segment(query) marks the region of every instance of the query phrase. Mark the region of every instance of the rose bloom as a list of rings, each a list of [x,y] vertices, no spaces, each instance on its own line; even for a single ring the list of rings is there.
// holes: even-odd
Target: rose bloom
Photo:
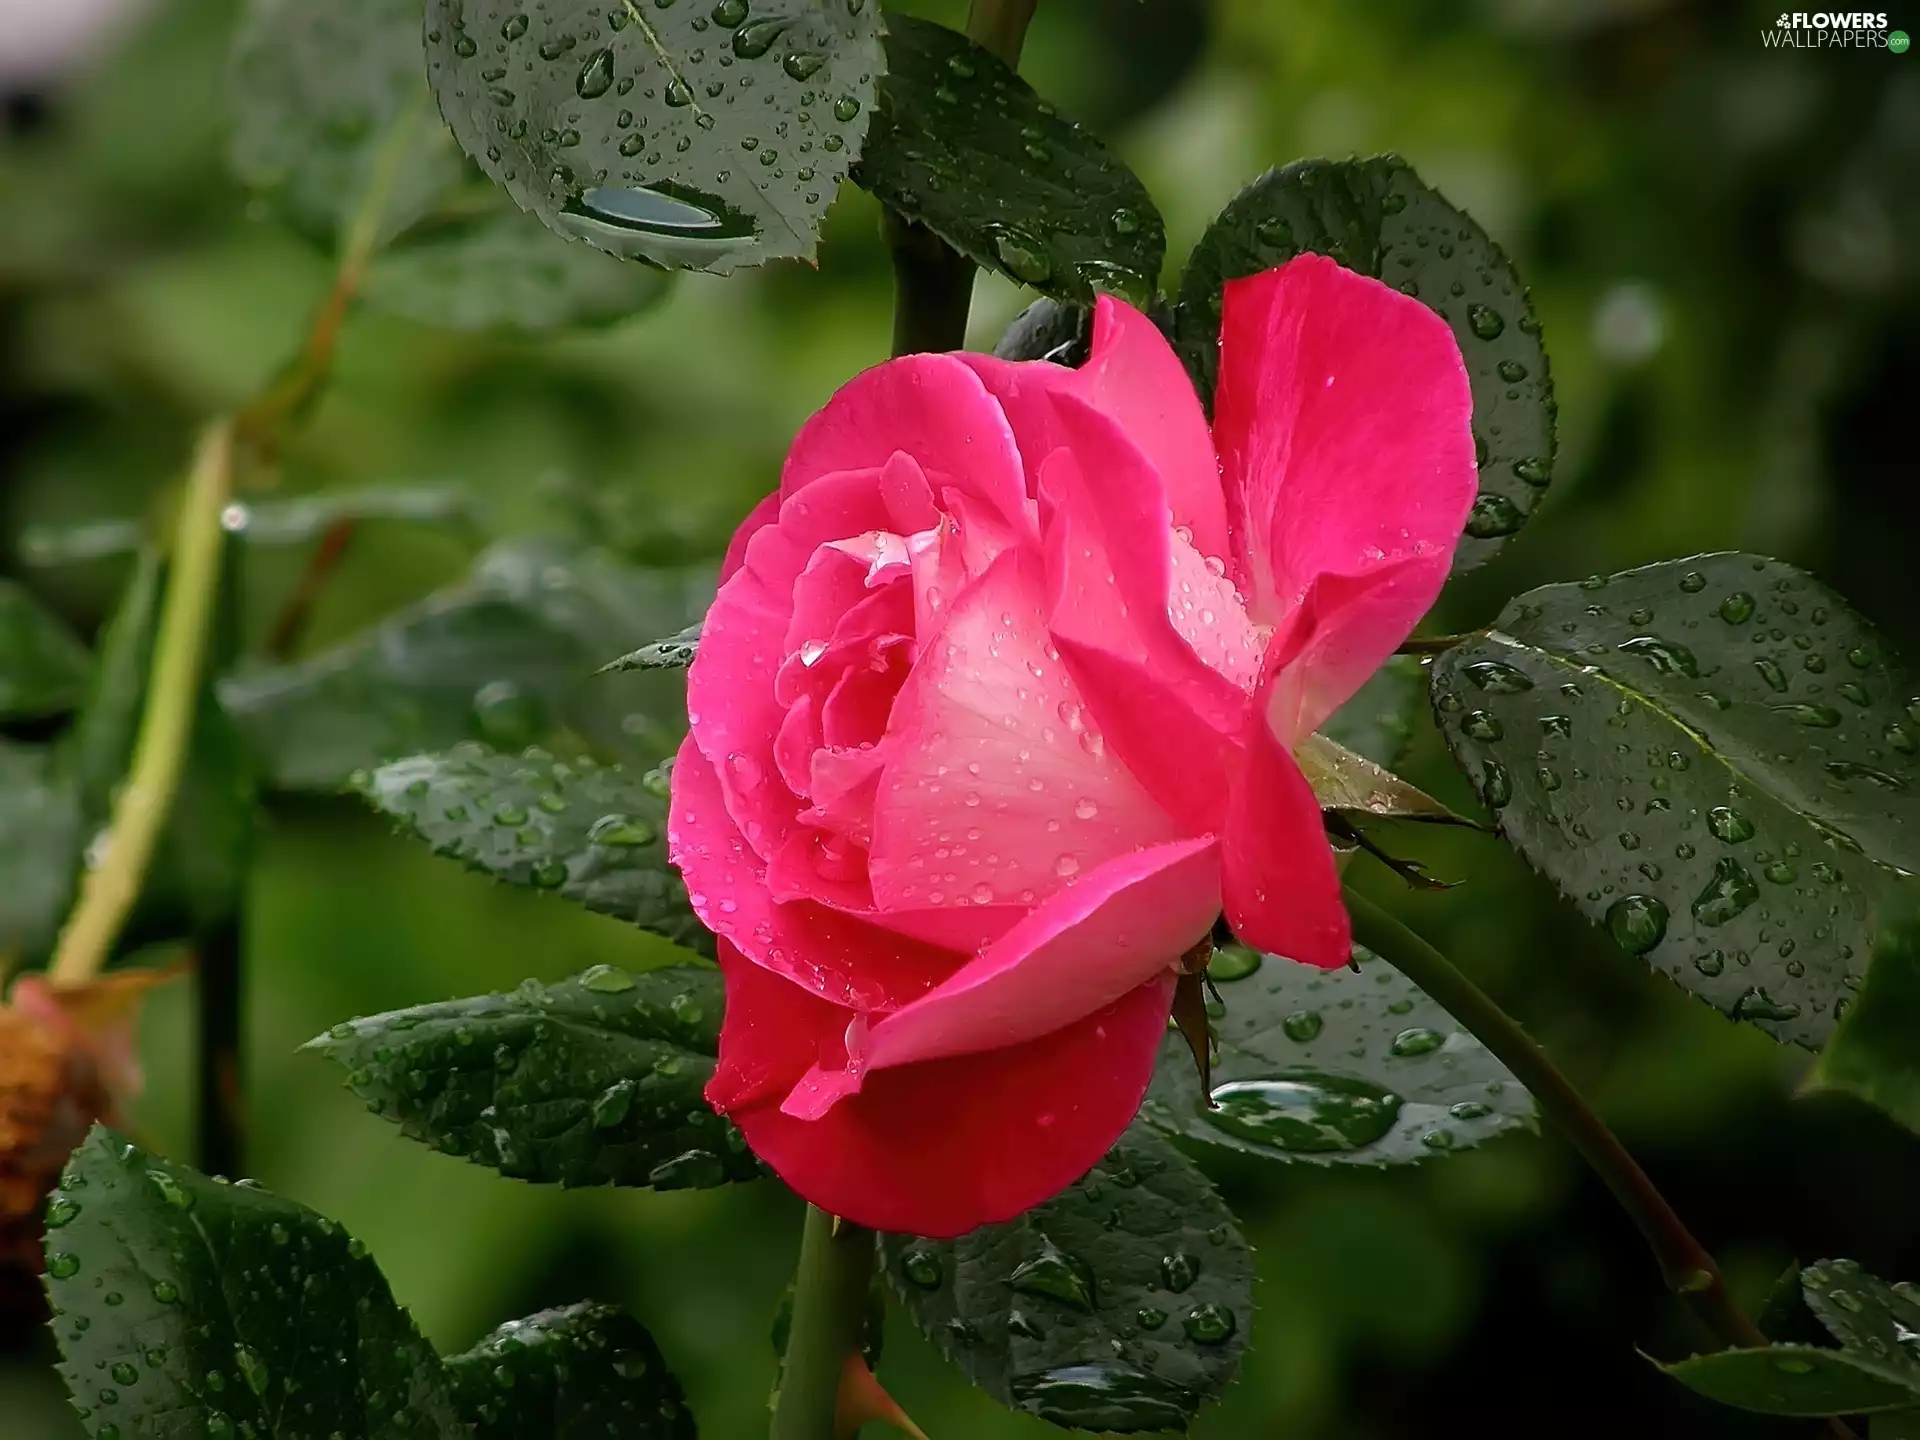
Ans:
[[[1117,299],[1099,300],[1089,361],[1081,368],[933,353],[890,360],[848,382],[797,436],[779,484],[734,536],[688,683],[689,732],[673,772],[669,841],[697,914],[717,934],[728,1008],[708,1100],[800,1195],[832,1213],[881,1229],[944,1237],[1011,1218],[1073,1183],[1101,1157],[1138,1112],[1165,1034],[1179,961],[1223,914],[1245,944],[1316,967],[1344,965],[1351,938],[1319,806],[1291,752],[1393,653],[1440,591],[1477,485],[1469,386],[1451,330],[1419,301],[1314,255],[1226,286],[1214,426],[1154,323]]]

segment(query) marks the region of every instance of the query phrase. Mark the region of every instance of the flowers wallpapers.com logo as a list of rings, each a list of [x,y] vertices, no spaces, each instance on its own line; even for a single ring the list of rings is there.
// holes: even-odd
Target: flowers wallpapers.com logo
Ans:
[[[1823,48],[1884,49],[1896,54],[1905,53],[1910,45],[1909,35],[1903,30],[1891,28],[1886,12],[1781,12],[1773,27],[1762,32],[1762,42],[1768,48]]]

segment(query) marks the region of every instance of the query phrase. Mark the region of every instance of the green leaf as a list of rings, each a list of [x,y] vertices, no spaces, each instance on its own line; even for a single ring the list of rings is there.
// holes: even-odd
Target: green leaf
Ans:
[[[1390,769],[1400,761],[1413,734],[1415,716],[1420,709],[1426,680],[1417,658],[1396,655],[1377,672],[1322,726],[1321,734],[1374,763]]]
[[[75,860],[84,842],[79,803],[70,778],[57,765],[54,749],[0,739],[0,876],[7,877],[0,887],[0,961],[43,953],[51,947],[73,895]]]
[[[1173,1035],[1165,1042],[1142,1119],[1169,1134],[1270,1159],[1325,1164],[1385,1165],[1415,1162],[1478,1144],[1499,1134],[1536,1128],[1532,1097],[1498,1060],[1412,983],[1360,946],[1354,949],[1362,971],[1323,971],[1235,946],[1219,951],[1210,970],[1225,1008],[1213,1021],[1220,1052],[1213,1069],[1211,1108],[1185,1045]]]
[[[1920,1033],[1920,915],[1911,886],[1888,908],[1859,995],[1840,1001],[1841,1011],[1826,1047],[1804,1083],[1803,1089],[1846,1091],[1876,1106],[1908,1129],[1920,1134],[1920,1055],[1915,1042]]]
[[[1910,1407],[1916,1393],[1868,1357],[1816,1347],[1777,1345],[1760,1348],[1726,1350],[1660,1366],[1666,1373],[1703,1396],[1729,1406],[1770,1415],[1808,1417],[1867,1413]]]
[[[47,1271],[64,1378],[94,1440],[198,1440],[202,1437],[350,1435],[368,1440],[455,1440],[470,1433],[453,1408],[443,1368],[360,1245],[333,1222],[249,1183],[230,1185],[158,1158],[97,1126],[71,1159],[48,1213]]]
[[[469,1351],[448,1358],[446,1365],[457,1408],[474,1422],[473,1440],[693,1440],[697,1430],[681,1389],[650,1334],[637,1320],[615,1306],[589,1303],[545,1311],[499,1327]]]
[[[1322,810],[1364,817],[1391,818],[1474,827],[1471,823],[1397,775],[1321,733],[1310,735],[1296,748],[1295,757]]]
[[[1253,1261],[1232,1215],[1200,1171],[1168,1143],[1136,1124],[1082,1181],[1016,1220],[942,1243],[894,1234],[880,1239],[887,1277],[923,1331],[972,1381],[1002,1403],[1070,1428],[1126,1433],[1184,1429],[1203,1403],[1220,1395],[1238,1368],[1252,1315]]]
[[[0,579],[0,721],[55,716],[71,709],[78,700],[89,663],[88,649],[57,616],[45,609],[28,591],[13,581]]]
[[[1808,1307],[1846,1351],[1864,1352],[1893,1366],[1920,1395],[1920,1361],[1911,1348],[1915,1336],[1920,1334],[1920,1293],[1909,1283],[1888,1284],[1867,1272],[1852,1259],[1824,1260],[1808,1266],[1801,1273],[1802,1290]]]
[[[1397,155],[1343,161],[1304,160],[1270,172],[1245,189],[1220,213],[1196,246],[1183,279],[1178,327],[1186,355],[1205,396],[1211,396],[1218,364],[1217,346],[1224,282],[1282,265],[1301,253],[1318,253],[1414,295],[1448,321],[1463,353],[1472,387],[1475,431],[1480,453],[1481,489],[1455,560],[1456,571],[1480,564],[1523,525],[1550,479],[1556,448],[1556,409],[1547,358],[1528,295],[1509,260],[1478,224],[1431,189]]]
[[[1920,1408],[1901,1411],[1886,1412],[1872,1416],[1869,1425],[1869,1440],[1920,1440]]]
[[[566,763],[534,748],[519,756],[498,754],[469,743],[447,754],[415,756],[383,766],[367,779],[362,791],[375,806],[444,854],[508,883],[542,889],[710,954],[713,939],[692,913],[683,884],[666,859],[666,775],[661,771],[642,777],[586,759]]]
[[[479,515],[474,497],[462,487],[446,484],[377,486],[323,492],[278,500],[230,505],[226,515],[228,533],[250,545],[284,546],[309,543],[338,522],[386,520],[433,525],[473,526]],[[118,518],[63,525],[29,527],[21,536],[23,559],[36,566],[66,565],[136,554],[147,544],[148,527],[138,519]]]
[[[504,202],[496,210],[454,224],[423,226],[377,257],[370,268],[364,291],[369,302],[388,312],[431,325],[467,331],[508,330],[532,332],[566,327],[608,324],[650,310],[666,298],[672,285],[669,277],[649,267],[625,263],[583,244],[568,242]]]
[[[704,613],[713,593],[710,569],[648,570],[565,542],[536,538],[504,542],[480,556],[470,577],[328,651],[289,665],[264,667],[222,681],[219,694],[271,783],[286,789],[333,789],[357,771],[409,753],[444,750],[471,738],[511,750],[567,733],[621,758],[657,759],[673,749],[685,724],[683,689],[676,675],[593,676],[606,655],[673,631]]]
[[[1009,67],[958,32],[907,15],[889,14],[881,114],[854,179],[886,205],[929,228],[974,262],[1057,298],[1089,303],[1097,291],[1113,291],[1143,305],[1155,295],[1165,249],[1164,224],[1144,186],[1092,132],[1060,116]]]
[[[520,0],[429,0],[425,19],[429,79],[458,142],[517,203],[557,231],[628,259],[719,273],[781,257],[812,258],[823,218],[864,139],[881,64],[879,5],[861,0],[727,0],[662,7],[639,0],[558,0],[537,11]]]
[[[690,625],[674,635],[651,643],[627,654],[599,668],[598,674],[615,673],[638,669],[685,669],[690,667],[696,655],[705,619]]]
[[[231,88],[235,122],[231,161],[243,181],[269,195],[297,226],[323,239],[344,230],[373,185],[383,149],[397,139],[406,148],[382,214],[381,233],[390,237],[426,213],[441,194],[459,182],[464,166],[442,127],[432,122],[421,82],[420,0],[251,0],[233,46]]]
[[[528,981],[514,992],[424,1006],[342,1024],[309,1044],[349,1069],[349,1082],[375,1112],[398,1123],[409,1137],[520,1179],[573,1186],[603,1184],[701,1189],[761,1173],[736,1130],[706,1107],[701,1092],[714,1067],[723,998],[720,976],[710,968],[674,967],[638,974],[601,966],[550,987]]]
[[[1711,1004],[1784,1040],[1817,1047],[1831,1032],[1836,1004],[1849,993],[1872,942],[1875,909],[1895,869],[1920,870],[1920,770],[1913,757],[1920,721],[1908,708],[1915,688],[1869,627],[1825,586],[1779,562],[1733,553],[1661,563],[1608,578],[1538,589],[1511,601],[1487,636],[1447,651],[1433,667],[1433,700],[1446,737],[1511,843],[1621,945]]]

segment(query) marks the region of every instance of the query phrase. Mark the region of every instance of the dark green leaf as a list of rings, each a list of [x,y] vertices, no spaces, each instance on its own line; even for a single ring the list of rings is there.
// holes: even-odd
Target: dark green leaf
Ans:
[[[53,749],[0,740],[0,877],[0,960],[39,955],[51,947],[72,897],[77,857],[84,842],[79,803],[70,777],[57,765]]]
[[[568,732],[617,756],[656,760],[673,748],[686,721],[679,677],[656,674],[596,678],[592,672],[607,655],[675,630],[704,613],[713,593],[710,570],[643,570],[602,553],[547,539],[522,539],[497,545],[479,559],[470,577],[329,651],[294,664],[258,669],[223,682],[219,692],[270,782],[287,789],[332,789],[352,773],[409,753],[444,750],[471,738],[512,750]]]
[[[1387,662],[1322,726],[1322,735],[1389,770],[1398,764],[1412,736],[1415,717],[1420,708],[1426,679],[1416,658],[1398,655]]]
[[[665,843],[667,783],[663,771],[642,777],[586,759],[568,763],[535,749],[518,756],[492,753],[477,745],[465,745],[447,754],[415,756],[383,766],[369,777],[363,791],[376,806],[441,852],[508,883],[542,889],[662,935],[689,948],[711,950],[711,936],[694,916],[678,874],[667,863]]]
[[[1619,943],[1712,1004],[1785,1040],[1819,1046],[1867,958],[1876,907],[1894,869],[1920,870],[1920,767],[1913,758],[1920,722],[1907,708],[1914,688],[1870,628],[1820,583],[1776,561],[1726,553],[1654,565],[1602,580],[1545,587],[1511,601],[1488,636],[1449,650],[1433,666],[1434,702],[1447,739],[1513,844]]]
[[[322,238],[344,230],[370,190],[385,147],[396,143],[406,147],[383,211],[382,234],[394,235],[425,213],[440,195],[459,181],[463,169],[458,152],[432,117],[421,80],[420,0],[251,0],[233,49],[231,85],[235,116],[232,162],[244,182],[271,195],[298,226]]]
[[[89,662],[88,650],[57,616],[44,609],[30,593],[14,582],[0,578],[0,721],[56,715],[71,709],[78,700]]]
[[[602,666],[596,673],[606,674],[638,669],[684,669],[690,667],[696,655],[704,621],[696,622],[674,635],[642,647]]]
[[[1472,384],[1474,423],[1480,451],[1481,489],[1456,558],[1456,570],[1482,563],[1524,523],[1550,478],[1556,449],[1555,404],[1547,360],[1528,295],[1504,253],[1473,220],[1432,190],[1396,155],[1349,161],[1304,160],[1270,172],[1241,192],[1218,216],[1193,251],[1182,284],[1179,329],[1186,355],[1205,395],[1212,395],[1224,282],[1276,267],[1302,253],[1318,253],[1416,296],[1448,321],[1458,339]]]
[[[1363,969],[1322,971],[1234,945],[1218,953],[1210,970],[1226,1008],[1214,1021],[1219,1047],[1210,1109],[1184,1044],[1169,1036],[1141,1117],[1170,1134],[1273,1160],[1380,1165],[1421,1161],[1510,1132],[1535,1128],[1533,1099],[1496,1058],[1410,982],[1361,947],[1354,949]]]
[[[881,65],[879,5],[838,0],[734,0],[662,7],[637,0],[558,0],[536,11],[519,0],[428,0],[426,20],[428,74],[442,109],[460,144],[515,201],[557,231],[626,258],[720,273],[777,258],[813,256],[819,227],[849,164],[859,157]]]
[[[366,1440],[455,1440],[470,1433],[453,1408],[442,1363],[416,1330],[362,1246],[331,1221],[248,1183],[228,1185],[153,1156],[98,1127],[71,1160],[48,1214],[47,1271],[67,1384],[94,1440],[200,1440],[249,1434],[303,1440],[346,1434]]]
[[[1842,1009],[1828,1044],[1805,1083],[1807,1088],[1847,1091],[1878,1107],[1911,1131],[1920,1133],[1920,909],[1916,909],[1911,887],[1905,888],[1883,918],[1863,988],[1857,996],[1840,1001]]]
[[[1090,131],[1062,117],[999,59],[950,29],[908,16],[888,16],[882,110],[855,179],[889,207],[926,226],[975,262],[1055,297],[1086,303],[1104,289],[1144,305],[1155,294],[1165,251],[1164,224],[1144,186]]]
[[[1806,1303],[1802,1285],[1800,1263],[1795,1259],[1776,1279],[1756,1319],[1757,1326],[1771,1342],[1794,1344],[1826,1344],[1829,1335]]]
[[[1779,1416],[1817,1417],[1891,1410],[1913,1405],[1917,1392],[1887,1373],[1869,1357],[1813,1347],[1780,1345],[1761,1348],[1726,1350],[1660,1366],[1669,1375],[1705,1397],[1736,1408]]]
[[[407,1136],[517,1178],[573,1186],[607,1184],[669,1188],[709,1187],[760,1173],[737,1131],[706,1107],[701,1092],[714,1067],[724,992],[716,970],[679,966],[635,975],[604,965],[551,987],[528,981],[515,992],[425,1006],[345,1023],[310,1043],[349,1069],[349,1082],[377,1113],[400,1124]]]
[[[998,358],[1015,361],[1047,360],[1069,366],[1083,365],[1090,353],[1091,335],[1091,311],[1084,306],[1064,304],[1049,297],[1042,297],[1022,312],[1008,327],[994,347],[993,354]]]
[[[300,545],[319,538],[329,527],[342,521],[389,520],[417,523],[470,525],[478,518],[475,499],[461,487],[443,484],[376,486],[228,506],[228,532],[251,545]],[[31,564],[45,566],[78,563],[138,553],[146,543],[147,531],[141,521],[123,518],[28,528],[20,540],[23,557]]]
[[[1171,1145],[1136,1124],[1082,1181],[1017,1220],[943,1243],[899,1235],[882,1237],[882,1257],[890,1280],[925,1334],[979,1386],[1004,1404],[1071,1428],[1127,1433],[1184,1429],[1203,1403],[1219,1395],[1236,1371],[1252,1316],[1253,1259],[1230,1214],[1205,1177]]]
[[[1920,1331],[1920,1295],[1910,1283],[1889,1284],[1864,1271],[1855,1260],[1823,1260],[1804,1268],[1801,1275],[1804,1297],[1809,1308],[1845,1350],[1865,1354],[1893,1367],[1920,1396],[1920,1359],[1911,1348]]]
[[[1323,811],[1340,812],[1358,817],[1397,818],[1426,822],[1472,826],[1469,822],[1391,771],[1352,751],[1322,733],[1308,736],[1296,749],[1296,759]]]
[[[460,223],[423,229],[382,253],[370,268],[365,289],[368,301],[389,312],[428,324],[469,331],[502,330],[534,331],[611,323],[653,308],[670,293],[670,277],[649,267],[624,263],[584,244],[568,242],[504,202],[496,210]]]
[[[605,1304],[581,1304],[538,1314],[501,1326],[470,1350],[446,1360],[456,1406],[474,1423],[474,1440],[693,1440],[697,1430],[679,1385],[647,1330],[623,1310]]]

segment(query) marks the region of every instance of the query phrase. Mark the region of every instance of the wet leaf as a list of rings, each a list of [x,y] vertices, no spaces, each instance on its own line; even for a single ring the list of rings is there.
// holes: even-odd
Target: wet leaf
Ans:
[[[584,244],[568,242],[503,200],[497,208],[456,223],[424,226],[381,254],[370,268],[364,292],[369,302],[390,313],[428,324],[466,331],[508,330],[534,332],[566,327],[604,325],[643,313],[660,304],[670,292],[671,278],[649,267],[624,263]]]
[[[465,488],[450,484],[373,486],[256,502],[237,502],[227,510],[228,533],[250,545],[284,546],[311,543],[340,521],[396,521],[432,525],[472,526],[479,518],[476,500]],[[31,527],[22,533],[22,556],[30,565],[47,566],[81,563],[139,553],[147,539],[146,526],[138,520],[127,518]]]
[[[1233,945],[1217,952],[1211,968],[1225,1011],[1213,1019],[1220,1052],[1212,1074],[1212,1107],[1179,1037],[1167,1037],[1141,1120],[1171,1135],[1273,1160],[1326,1164],[1390,1165],[1422,1161],[1536,1125],[1533,1099],[1497,1059],[1423,992],[1361,946],[1354,949],[1362,970],[1323,971]]]
[[[429,79],[455,137],[486,174],[550,228],[624,258],[719,273],[781,257],[812,258],[823,217],[864,140],[882,65],[879,5],[835,0],[743,0],[677,5],[561,0],[538,9],[518,0],[428,0],[425,28]]]
[[[415,756],[383,766],[368,777],[362,791],[375,806],[442,853],[508,883],[544,890],[662,935],[689,948],[711,952],[712,937],[694,916],[679,876],[666,861],[666,776],[643,777],[587,759],[564,762],[539,749],[507,756],[470,743],[445,754]]]
[[[1459,343],[1472,385],[1475,432],[1480,446],[1481,493],[1456,556],[1456,571],[1482,563],[1524,524],[1550,479],[1556,450],[1556,408],[1547,358],[1527,293],[1508,258],[1476,222],[1432,190],[1396,155],[1342,161],[1303,160],[1270,172],[1246,188],[1219,214],[1195,248],[1182,282],[1178,329],[1186,356],[1204,395],[1211,395],[1217,370],[1221,296],[1226,281],[1280,266],[1301,253],[1317,253],[1416,296],[1448,321]]]
[[[474,1424],[473,1440],[609,1440],[693,1440],[697,1430],[681,1389],[650,1334],[637,1320],[615,1306],[589,1303],[546,1311],[500,1326],[473,1348],[445,1361],[456,1407]]]
[[[469,1433],[454,1409],[441,1362],[398,1304],[365,1248],[326,1218],[251,1184],[225,1184],[155,1156],[97,1127],[69,1163],[48,1219],[47,1269],[65,1380],[93,1438],[346,1434],[373,1440],[454,1440]],[[296,1428],[285,1423],[293,1406],[301,1418]]]
[[[1221,1394],[1238,1367],[1252,1321],[1253,1258],[1230,1212],[1198,1169],[1168,1143],[1137,1124],[1082,1181],[1013,1222],[981,1229],[952,1242],[884,1235],[880,1247],[887,1277],[924,1333],[976,1384],[1003,1404],[1069,1428],[1121,1433],[1184,1430],[1203,1404]]]
[[[1164,224],[1144,186],[1093,133],[1062,117],[999,59],[951,29],[908,16],[890,13],[886,43],[888,72],[882,83],[882,111],[854,179],[888,206],[927,227],[976,263],[1056,298],[1088,303],[1097,291],[1112,291],[1144,306],[1155,295],[1165,249]]]
[[[1363,818],[1394,819],[1467,826],[1473,824],[1392,772],[1322,734],[1312,734],[1296,748],[1295,756],[1322,809]]]
[[[698,621],[672,636],[653,642],[602,666],[596,673],[606,674],[638,669],[684,669],[690,667],[696,655],[704,621]]]
[[[1920,1134],[1920,1053],[1914,1040],[1920,1035],[1920,913],[1912,887],[1906,887],[1885,912],[1862,989],[1844,1008],[1825,1049],[1804,1084],[1808,1090],[1843,1090],[1873,1104],[1911,1131]]]
[[[89,663],[88,649],[60,620],[17,583],[0,578],[0,720],[28,719],[61,714],[71,709],[78,700]]]
[[[223,681],[219,694],[271,784],[288,789],[334,789],[357,770],[408,754],[444,750],[469,739],[512,750],[568,733],[618,758],[656,760],[674,748],[685,725],[683,689],[677,675],[594,676],[607,655],[675,630],[704,613],[713,593],[709,569],[648,570],[566,542],[536,538],[504,542],[481,555],[469,577],[335,647],[293,664],[258,668]]]
[[[994,347],[993,354],[998,358],[1015,361],[1046,360],[1073,367],[1083,364],[1089,356],[1091,341],[1091,310],[1084,306],[1068,304],[1043,296],[1025,309],[1008,327]]]
[[[701,1092],[714,1067],[723,1001],[721,978],[712,969],[682,966],[637,973],[601,966],[549,987],[529,981],[513,992],[419,1007],[344,1023],[309,1044],[347,1068],[350,1084],[375,1112],[399,1124],[407,1136],[516,1178],[569,1186],[602,1185],[702,1188],[756,1177],[761,1171],[736,1130],[707,1107]]]
[[[1660,563],[1608,578],[1535,590],[1509,603],[1489,635],[1447,651],[1433,666],[1433,701],[1446,737],[1511,843],[1621,945],[1711,1004],[1785,1041],[1820,1046],[1868,959],[1877,908],[1896,870],[1920,870],[1920,714],[1909,713],[1917,688],[1871,629],[1824,585],[1781,563],[1737,553]]]
[[[235,41],[231,65],[231,94],[234,113],[233,166],[244,182],[268,195],[299,227],[323,239],[344,231],[372,184],[382,151],[402,123],[405,149],[383,215],[382,234],[394,235],[426,213],[440,195],[460,181],[461,157],[431,113],[423,86],[419,0],[250,0]]]

